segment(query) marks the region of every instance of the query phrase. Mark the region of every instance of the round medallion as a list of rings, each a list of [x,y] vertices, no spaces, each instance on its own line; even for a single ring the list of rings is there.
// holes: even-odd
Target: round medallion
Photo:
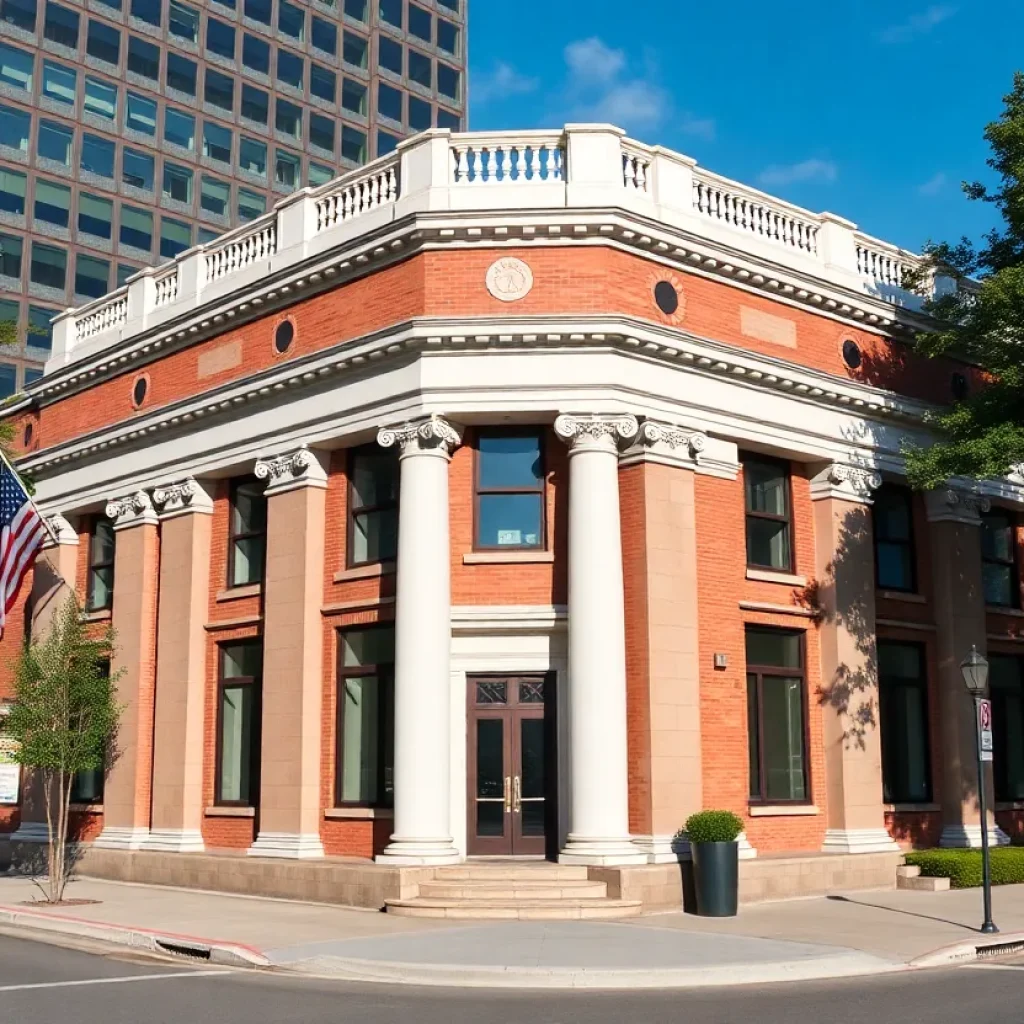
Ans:
[[[520,259],[512,257],[504,257],[493,263],[487,271],[486,286],[491,295],[500,301],[509,302],[520,300],[530,292],[533,286],[533,275],[529,266]]]

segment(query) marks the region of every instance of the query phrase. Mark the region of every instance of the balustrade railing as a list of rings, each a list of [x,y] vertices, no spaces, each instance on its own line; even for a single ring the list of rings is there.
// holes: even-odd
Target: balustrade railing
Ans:
[[[167,272],[156,278],[155,283],[155,304],[157,308],[167,305],[175,301],[178,295],[179,285],[179,274],[177,264]]]
[[[316,207],[316,231],[320,232],[352,220],[381,207],[395,203],[399,193],[399,167],[397,158],[389,158],[387,163],[375,165],[358,176],[351,175],[327,185],[314,196]]]
[[[245,234],[233,234],[222,243],[205,251],[206,269],[206,280],[211,281],[218,281],[257,262],[268,259],[276,252],[277,235],[276,221],[272,219],[261,219],[253,224]]]
[[[879,284],[895,288],[904,288],[904,283],[910,272],[918,266],[918,258],[912,254],[881,241],[858,233],[856,237],[857,270],[860,275]]]
[[[651,190],[651,174],[652,156],[645,148],[630,142],[624,142],[622,151],[623,173],[623,182],[626,189],[646,193]]]
[[[75,327],[76,335],[79,340],[85,340],[111,329],[124,325],[128,316],[128,304],[127,289],[123,288],[112,295],[98,307],[90,308],[75,318]]]
[[[450,148],[451,185],[473,185],[558,183],[565,180],[565,151],[562,133],[540,132],[521,132],[491,136],[479,134],[452,135]]]

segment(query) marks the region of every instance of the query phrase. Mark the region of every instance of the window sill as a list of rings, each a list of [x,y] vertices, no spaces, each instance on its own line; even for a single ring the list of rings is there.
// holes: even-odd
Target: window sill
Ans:
[[[336,573],[332,580],[336,583],[379,577],[393,574],[397,571],[394,560],[350,568]]]
[[[876,596],[881,599],[918,604],[927,604],[927,598],[920,594],[916,593],[885,590],[878,590]]]
[[[463,564],[469,565],[484,564],[538,564],[554,562],[554,553],[543,551],[485,551],[465,553],[463,557]]]
[[[393,819],[393,809],[389,808],[357,807],[325,808],[324,815],[325,819],[332,820],[356,820]]]
[[[805,576],[768,570],[746,568],[746,579],[751,580],[804,587],[808,584]]]
[[[215,599],[218,603],[260,596],[262,593],[262,583],[258,583],[248,585],[230,588],[218,592]]]
[[[69,805],[69,811],[77,813],[94,814],[100,814],[104,813],[104,807],[102,803],[97,804],[91,803],[79,803],[71,802]]]
[[[784,805],[749,805],[748,812],[751,817],[811,816],[820,814],[819,809],[813,805],[802,804]]]
[[[205,817],[230,818],[255,818],[255,808],[251,807],[233,806],[215,806],[206,808],[205,813]]]
[[[79,621],[88,623],[106,621],[112,620],[112,609],[101,609],[94,611],[89,611],[81,613]]]
[[[1007,606],[993,605],[986,605],[986,613],[1001,615],[1017,618],[1024,618],[1024,610],[1022,610]]]
[[[938,812],[942,809],[939,804],[931,802],[922,802],[918,803],[901,803],[883,804],[883,811],[886,813],[931,813]]]

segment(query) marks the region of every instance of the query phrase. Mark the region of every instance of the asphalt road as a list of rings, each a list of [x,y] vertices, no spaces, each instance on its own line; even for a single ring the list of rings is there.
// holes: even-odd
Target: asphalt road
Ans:
[[[350,985],[250,971],[226,971],[147,960],[127,954],[98,954],[0,936],[0,1023],[5,1024],[188,1024],[285,1024],[551,1024],[787,1024],[860,1024],[882,1022],[1002,1024],[1024,1020],[1024,957],[979,966],[834,982],[704,991],[616,993],[495,992]]]

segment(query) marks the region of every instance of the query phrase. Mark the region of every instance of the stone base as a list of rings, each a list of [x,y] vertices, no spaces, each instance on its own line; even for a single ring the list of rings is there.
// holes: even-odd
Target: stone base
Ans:
[[[678,839],[673,835],[633,836],[633,844],[639,852],[644,854],[648,864],[675,864],[681,861],[690,859],[690,852],[689,843],[684,839]]]
[[[325,854],[319,834],[304,834],[269,832],[261,831],[247,852],[249,856],[297,860],[324,858]]]
[[[876,829],[827,829],[823,843],[822,852],[844,854],[900,852],[899,846],[886,829],[881,827]]]
[[[182,853],[204,853],[205,846],[200,830],[176,829],[161,829],[151,830],[142,847],[142,849],[159,852]]]
[[[144,847],[150,835],[149,827],[137,827],[105,826],[97,838],[93,841],[92,846],[98,849],[138,850]]]
[[[975,825],[947,825],[943,828],[939,842],[939,847],[950,848],[980,848],[982,844],[982,832],[980,823]],[[997,826],[993,826],[989,830],[988,840],[991,846],[1002,846],[1010,844],[1010,837]]]
[[[443,837],[436,839],[411,838],[407,839],[392,836],[390,844],[375,859],[378,864],[400,867],[425,867],[461,864],[465,859],[454,846],[451,837]]]
[[[558,859],[559,863],[571,865],[604,866],[644,864],[648,863],[648,854],[638,849],[629,836],[611,838],[578,836],[570,834]]]
[[[741,860],[748,860],[755,859],[758,855],[757,850],[750,844],[745,831],[740,833],[737,840],[739,845],[738,858]]]

